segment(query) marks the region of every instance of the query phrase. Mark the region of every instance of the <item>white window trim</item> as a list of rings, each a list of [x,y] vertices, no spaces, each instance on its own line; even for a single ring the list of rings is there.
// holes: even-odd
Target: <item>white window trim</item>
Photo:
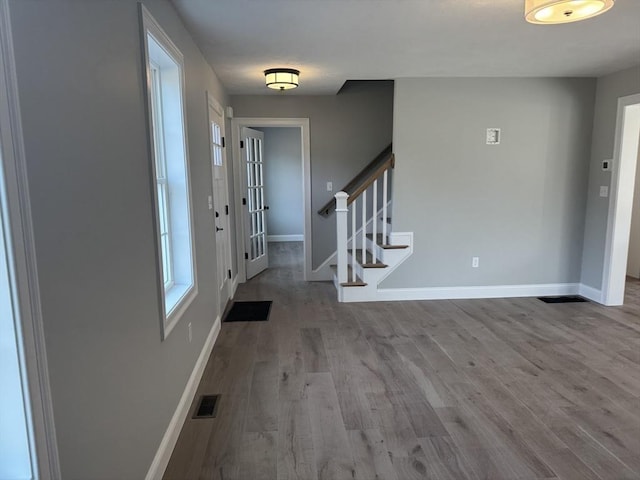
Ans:
[[[16,279],[20,321],[18,342],[22,344],[22,354],[29,406],[28,410],[32,432],[33,470],[39,480],[51,480],[61,478],[48,366],[38,276],[25,151],[23,139],[18,87],[8,2],[0,0],[0,133],[2,137],[2,164],[8,216],[13,254],[13,264]]]
[[[187,134],[185,86],[185,75],[184,58],[181,52],[161,27],[144,5],[140,4],[141,27],[147,108],[148,141],[151,158],[151,164],[153,184],[152,192],[153,198],[154,220],[156,235],[157,281],[160,301],[161,321],[161,334],[162,340],[166,339],[198,294],[197,272],[195,248],[195,235],[191,191],[191,181]],[[192,277],[191,284],[174,283],[166,291],[162,275],[161,240],[157,211],[158,202],[156,185],[155,156],[153,145],[153,129],[150,108],[152,101],[150,84],[151,79],[148,38],[147,33],[150,33],[167,54],[177,62],[180,68],[180,79],[183,137],[183,145],[185,157],[185,179],[187,194],[187,208],[190,233]]]

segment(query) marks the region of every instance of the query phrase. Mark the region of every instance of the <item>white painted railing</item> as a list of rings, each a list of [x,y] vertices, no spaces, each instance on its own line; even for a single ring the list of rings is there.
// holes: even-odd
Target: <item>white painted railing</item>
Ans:
[[[388,184],[389,180],[388,171],[394,164],[390,163],[388,167],[382,171],[352,197],[344,191],[339,192],[335,195],[336,207],[337,237],[337,277],[340,284],[356,282],[357,278],[356,268],[357,264],[356,259],[359,255],[362,265],[367,263],[367,233],[371,233],[374,245],[378,240],[378,220],[381,220],[382,244],[386,244],[388,240]],[[376,263],[378,259],[376,249],[371,248],[371,262]],[[379,182],[382,182],[382,194],[379,195]],[[358,217],[360,217],[361,225],[357,230]],[[351,250],[351,258],[349,262],[349,246]]]

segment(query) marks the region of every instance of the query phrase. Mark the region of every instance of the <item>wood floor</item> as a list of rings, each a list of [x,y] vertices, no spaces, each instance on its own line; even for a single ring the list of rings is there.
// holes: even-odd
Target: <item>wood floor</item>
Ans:
[[[605,308],[592,303],[548,304],[531,298],[338,304],[333,284],[302,282],[301,249],[295,244],[270,244],[272,268],[239,288],[235,300],[274,300],[269,322],[223,324],[197,394],[222,394],[216,419],[186,421],[164,478],[169,479],[271,480],[298,479],[372,479],[521,480],[527,479],[606,480],[640,479],[640,281],[629,281],[625,307]]]

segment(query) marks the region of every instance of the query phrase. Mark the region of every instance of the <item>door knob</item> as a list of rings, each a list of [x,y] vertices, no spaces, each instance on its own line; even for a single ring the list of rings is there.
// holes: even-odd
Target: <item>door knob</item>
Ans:
[[[225,229],[216,226],[216,232],[218,231],[222,231]]]

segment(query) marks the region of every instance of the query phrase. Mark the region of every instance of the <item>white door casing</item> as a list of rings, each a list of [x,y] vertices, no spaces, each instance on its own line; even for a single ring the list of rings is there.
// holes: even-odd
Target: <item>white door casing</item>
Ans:
[[[606,306],[623,305],[626,280],[626,270],[628,251],[635,178],[635,171],[638,163],[640,120],[640,94],[619,98],[615,135],[612,176],[610,188],[610,198],[602,284],[602,299]]]
[[[320,266],[315,271],[312,267],[312,243],[311,182],[310,124],[308,118],[274,118],[252,117],[237,117],[231,119],[232,133],[234,141],[233,153],[234,201],[238,209],[242,209],[242,199],[244,195],[245,172],[243,152],[239,147],[242,136],[242,128],[247,127],[289,127],[298,129],[301,136],[301,149],[302,183],[304,208],[304,233],[303,250],[304,264],[303,269],[305,281],[324,280],[331,280],[332,274],[329,264]],[[236,257],[239,265],[243,265],[245,252],[244,247],[245,226],[239,214],[236,224]],[[239,268],[237,274],[238,283],[242,283],[247,280],[244,268]]]
[[[214,226],[215,230],[217,287],[219,304],[219,315],[223,313],[227,302],[231,296],[231,244],[230,233],[228,183],[224,137],[224,126],[223,107],[208,93],[208,113],[212,178]]]
[[[264,160],[263,153],[264,133],[244,126],[242,130],[242,139],[241,150],[244,166],[244,194],[242,202],[243,221],[245,226],[245,258],[246,278],[249,279],[268,268],[268,255],[266,211],[270,208],[265,204],[264,183]]]

